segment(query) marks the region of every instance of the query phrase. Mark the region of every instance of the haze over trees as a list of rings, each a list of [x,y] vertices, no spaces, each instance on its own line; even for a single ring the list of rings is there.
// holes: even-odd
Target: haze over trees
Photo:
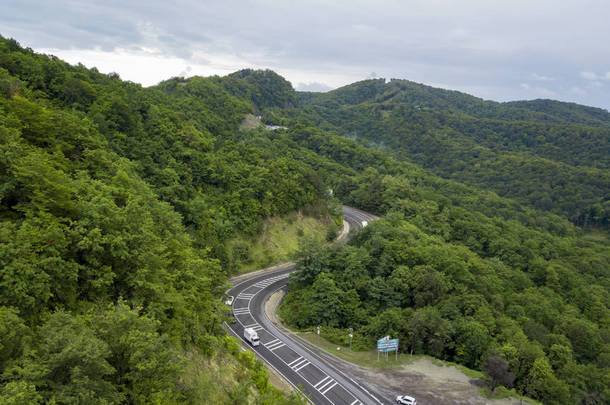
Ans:
[[[249,354],[242,354],[221,328],[228,312],[222,301],[228,278],[236,269],[235,256],[226,243],[237,234],[256,235],[263,219],[301,209],[326,213],[330,187],[340,201],[385,216],[344,246],[306,243],[297,258],[300,271],[293,279],[281,313],[290,325],[305,328],[321,323],[341,335],[343,328],[355,327],[355,348],[370,348],[376,338],[389,334],[401,338],[401,350],[432,355],[489,371],[494,385],[509,385],[546,403],[607,403],[610,399],[610,251],[608,243],[608,148],[610,119],[605,111],[547,100],[499,104],[403,81],[365,81],[325,94],[297,94],[285,79],[271,71],[243,70],[225,77],[172,78],[150,89],[21,48],[15,40],[0,40],[0,403],[199,403],[211,398],[218,403],[236,403],[247,397],[260,404],[299,402],[271,388],[264,367]],[[247,113],[260,114],[266,123],[288,125],[288,131],[239,130],[239,124]],[[221,364],[233,379],[213,373]]]

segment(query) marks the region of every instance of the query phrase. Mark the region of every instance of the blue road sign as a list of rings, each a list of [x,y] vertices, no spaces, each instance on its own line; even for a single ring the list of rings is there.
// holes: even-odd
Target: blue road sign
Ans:
[[[383,352],[398,351],[399,339],[390,339],[387,337],[377,341],[377,351],[379,352]]]

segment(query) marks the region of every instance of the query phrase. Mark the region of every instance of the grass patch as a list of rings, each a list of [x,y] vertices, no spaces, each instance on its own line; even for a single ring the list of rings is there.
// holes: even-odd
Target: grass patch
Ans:
[[[298,247],[301,240],[306,237],[310,238],[325,239],[332,221],[330,217],[314,218],[298,211],[289,213],[285,216],[265,219],[262,224],[260,233],[254,237],[240,236],[227,241],[227,251],[234,266],[234,274],[242,274],[275,264],[291,260]]]
[[[240,122],[239,127],[240,130],[249,130],[257,128],[261,126],[262,126],[262,124],[260,120],[256,118],[253,114],[246,114],[243,120]]]
[[[399,368],[410,364],[419,359],[428,359],[434,364],[440,367],[454,367],[471,379],[484,379],[484,373],[453,362],[445,361],[429,356],[425,355],[402,353],[398,353],[398,360],[395,360],[395,354],[390,354],[387,362],[381,354],[379,362],[377,359],[377,354],[375,350],[361,351],[350,351],[349,347],[335,344],[311,331],[294,332],[299,337],[333,355],[339,358],[369,369],[376,370],[383,370]],[[530,405],[541,405],[543,404],[532,399],[519,394],[515,389],[508,389],[504,387],[497,387],[493,395],[487,387],[480,387],[479,391],[484,398],[492,399],[523,398],[523,403]]]
[[[373,369],[388,369],[400,367],[404,365],[410,364],[418,358],[423,356],[398,353],[398,360],[395,360],[396,357],[394,353],[390,354],[387,362],[381,354],[379,362],[377,359],[377,354],[375,350],[363,351],[350,351],[348,346],[337,345],[311,331],[295,332],[301,338],[324,350],[329,353],[349,362],[365,367]]]
[[[211,353],[205,355],[195,349],[183,353],[185,368],[179,382],[188,396],[190,404],[244,404],[248,405],[263,404],[294,405],[306,405],[305,398],[282,385],[279,389],[274,386],[270,373],[261,361],[250,351],[242,351],[240,341],[236,338],[225,336],[219,340]]]

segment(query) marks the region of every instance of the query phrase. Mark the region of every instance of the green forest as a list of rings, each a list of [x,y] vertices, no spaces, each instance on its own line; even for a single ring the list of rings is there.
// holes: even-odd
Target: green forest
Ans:
[[[317,215],[329,215],[329,207],[342,202],[382,216],[345,245],[328,245],[311,239],[295,255],[298,268],[280,311],[288,325],[305,329],[320,324],[337,331],[355,328],[355,348],[370,349],[377,338],[389,334],[401,338],[401,351],[431,355],[481,370],[494,361],[505,371],[500,383],[548,404],[602,404],[610,402],[610,176],[610,115],[603,110],[550,101],[496,103],[400,80],[367,80],[325,94],[296,92],[288,81],[270,70],[243,70],[224,77],[173,78],[149,88],[21,47],[15,40],[0,38],[0,345],[0,403],[113,404],[229,403],[296,404],[303,400],[274,389],[262,364],[226,335],[221,323],[229,318],[222,298],[247,246],[228,243],[238,235],[257,235],[264,220],[300,210]],[[239,129],[246,114],[261,115],[264,123],[288,126],[288,130]]]
[[[433,88],[404,80],[373,79],[360,82],[326,93],[301,97],[303,109],[275,111],[276,119],[289,122],[306,120],[320,127],[355,140],[367,146],[379,148],[398,158],[412,162],[442,177],[494,192],[529,206],[563,216],[579,226],[609,229],[610,223],[610,114],[604,110],[558,102],[500,103],[485,101],[462,93]]]

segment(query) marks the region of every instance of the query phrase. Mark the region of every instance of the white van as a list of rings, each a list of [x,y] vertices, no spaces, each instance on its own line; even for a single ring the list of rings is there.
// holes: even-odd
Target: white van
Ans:
[[[259,338],[257,333],[254,329],[250,328],[246,328],[245,330],[244,328],[244,338],[253,346],[258,346],[260,342],[259,343]]]

